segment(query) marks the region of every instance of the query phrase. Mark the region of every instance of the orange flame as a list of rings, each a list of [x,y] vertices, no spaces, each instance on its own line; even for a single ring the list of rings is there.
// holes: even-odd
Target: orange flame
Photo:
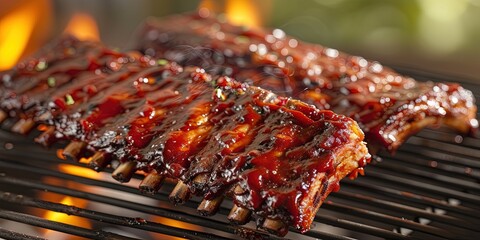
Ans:
[[[51,211],[47,211],[45,215],[45,219],[52,220],[57,222],[68,223],[72,223],[77,226],[90,229],[91,225],[89,221],[83,218],[75,216],[71,216],[64,213],[57,212]],[[78,201],[80,200],[74,200],[70,197],[65,197],[60,203],[65,205],[69,205],[79,207],[83,207],[87,204],[85,200]],[[48,239],[60,238],[59,234],[60,235],[66,235],[62,233],[58,233],[48,229],[46,230],[45,237]],[[68,239],[82,239],[84,238],[76,237],[68,236]]]
[[[263,25],[260,18],[260,14],[257,4],[256,6],[256,1],[252,0],[228,0],[226,3],[226,8],[225,12],[228,20],[232,23],[236,25],[241,25],[251,27],[257,27]]]
[[[95,19],[91,16],[87,14],[83,13],[75,13],[69,22],[64,32],[64,33],[73,35],[74,36],[81,40],[87,40],[100,41],[99,32]]]
[[[87,177],[93,179],[100,179],[100,174],[95,171],[89,168],[78,166],[67,164],[59,164],[58,167],[61,172],[69,174],[83,177]],[[79,162],[82,163],[88,163],[90,160],[90,158],[81,158]]]
[[[185,229],[196,231],[201,231],[204,229],[203,228],[197,225],[171,219],[158,216],[154,216],[151,220],[152,222],[156,222],[169,226]],[[180,240],[185,238],[181,238],[170,236],[166,236],[162,234],[156,233],[151,233],[151,236],[155,239]]]
[[[44,29],[44,25],[49,23],[50,14],[50,5],[48,0],[30,0],[28,1],[24,1],[19,5],[10,10],[10,12],[5,15],[0,17],[0,71],[8,69],[14,66],[26,51],[27,48],[35,48],[40,43],[29,44],[30,39],[34,39],[39,40],[40,35],[44,35],[48,30]],[[40,30],[44,32],[39,32]]]
[[[90,221],[81,217],[68,215],[63,213],[52,211],[44,211],[43,214],[44,218],[50,220],[78,226],[89,229],[92,227]],[[41,198],[67,205],[71,205],[76,207],[83,208],[87,207],[89,201],[87,200],[54,194],[49,192],[41,192]],[[67,164],[58,164],[58,171],[69,174],[97,179],[101,177],[98,173],[91,169],[84,167]],[[92,188],[75,182],[59,182],[47,177],[43,180],[50,184],[66,186],[71,189],[76,189],[88,192],[93,192]],[[69,237],[67,239],[83,239],[81,238],[73,238],[70,236],[50,230],[46,230],[44,234],[47,239],[56,239]],[[91,159],[82,158],[80,162],[84,163],[89,161]]]
[[[271,3],[270,0],[257,1],[253,0],[232,0],[222,1],[206,0],[202,0],[198,6],[198,11],[200,15],[204,17],[208,17],[212,13],[216,14],[220,14],[224,13],[226,17],[229,22],[236,25],[240,25],[250,27],[258,27],[263,25],[263,18],[268,16],[269,11]]]

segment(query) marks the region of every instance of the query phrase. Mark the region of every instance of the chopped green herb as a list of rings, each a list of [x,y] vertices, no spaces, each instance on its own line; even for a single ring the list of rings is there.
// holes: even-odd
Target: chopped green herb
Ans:
[[[46,69],[48,65],[47,62],[43,61],[39,61],[35,68],[37,71],[42,71]]]
[[[73,98],[70,94],[67,94],[65,97],[66,104],[69,105],[73,105],[75,102]]]
[[[166,59],[159,59],[158,61],[157,59],[157,64],[161,66],[163,66],[169,63],[168,62]]]
[[[48,86],[52,88],[55,87],[56,83],[56,79],[53,77],[49,77],[47,80],[47,82]]]

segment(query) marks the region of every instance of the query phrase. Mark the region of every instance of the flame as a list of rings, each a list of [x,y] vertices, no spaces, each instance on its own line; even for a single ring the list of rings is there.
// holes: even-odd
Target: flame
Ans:
[[[99,32],[95,19],[91,16],[87,14],[83,13],[75,13],[69,22],[64,32],[64,33],[73,35],[74,36],[81,40],[87,40],[100,41]]]
[[[257,4],[256,6],[256,1],[252,0],[228,0],[226,3],[226,7],[225,12],[228,20],[233,24],[237,25],[241,25],[251,27],[257,27],[263,25],[260,18],[260,14]]]
[[[44,36],[48,30],[44,29],[44,25],[49,23],[50,15],[50,5],[48,0],[28,0],[30,1],[25,1],[11,9],[9,13],[0,17],[0,71],[8,69],[14,66],[26,51],[27,47],[33,50],[40,44],[38,42],[29,44],[30,40],[34,39],[38,40]]]
[[[51,211],[47,211],[45,215],[44,214],[45,219],[63,223],[68,223],[73,224],[77,226],[89,229],[92,227],[89,221],[83,218],[75,216],[68,215],[64,213],[57,212]],[[79,207],[83,207],[87,204],[85,200],[76,199],[75,201],[70,197],[65,197],[60,202],[61,204],[74,206]],[[59,233],[52,231],[54,230],[47,229],[44,236],[48,239],[60,238],[59,234],[64,235],[63,233]],[[84,238],[68,236],[68,239],[82,239]]]
[[[270,5],[270,0],[259,1],[249,0],[232,0],[222,1],[206,0],[202,0],[198,6],[198,12],[200,16],[205,17],[210,16],[210,13],[219,14],[225,13],[226,17],[229,22],[236,25],[240,25],[250,27],[255,27],[262,26],[262,17],[267,16],[269,11]]]
[[[52,211],[44,211],[40,214],[46,219],[91,229],[92,226],[90,221],[84,218],[76,216],[70,216],[63,213]],[[81,208],[86,208],[89,203],[88,200],[65,196],[49,192],[41,192],[40,197],[49,201],[58,202],[65,205],[69,205]],[[59,164],[57,169],[61,172],[73,175],[81,176],[95,179],[102,178],[98,173],[91,169],[84,167],[67,164]],[[70,189],[77,189],[81,191],[92,192],[94,191],[92,187],[86,186],[73,181],[63,182],[65,181],[60,182],[54,178],[46,177],[43,180],[47,183],[54,185],[59,185],[68,187]],[[84,239],[82,238],[72,237],[72,236],[50,230],[46,230],[43,235],[48,239]],[[79,161],[84,164],[91,159],[83,158]],[[60,156],[61,152],[59,152]]]
[[[89,168],[78,166],[66,164],[60,164],[59,163],[58,168],[61,172],[73,175],[95,179],[99,179],[99,174],[95,171]],[[83,158],[78,162],[83,163],[88,163],[90,160],[90,158]]]
[[[155,216],[151,218],[151,222],[156,222],[169,226],[185,229],[196,231],[201,231],[205,229],[202,229],[204,228],[194,224],[190,224],[182,221],[178,221],[173,219],[157,216]],[[162,234],[155,233],[151,233],[152,237],[155,239],[161,239],[176,240],[185,239],[171,236],[166,236]]]

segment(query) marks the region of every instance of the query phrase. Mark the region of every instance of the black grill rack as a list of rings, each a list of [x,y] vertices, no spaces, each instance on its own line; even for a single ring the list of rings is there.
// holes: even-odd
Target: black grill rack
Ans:
[[[32,144],[32,139],[38,132],[25,137],[2,130],[0,134],[0,238],[13,239],[40,239],[47,238],[58,239],[58,235],[54,235],[50,232],[66,234],[67,238],[74,236],[92,239],[166,239],[176,237],[191,239],[236,239],[240,237],[255,239],[278,239],[255,228],[254,222],[243,226],[232,226],[225,219],[232,206],[232,201],[224,201],[218,213],[212,217],[197,215],[196,208],[202,199],[194,198],[182,206],[173,206],[168,201],[168,195],[175,183],[166,183],[155,196],[141,195],[137,187],[142,176],[137,174],[129,184],[120,184],[111,179],[108,169],[101,173],[89,172],[88,176],[80,176],[60,171],[60,167],[74,165],[83,169],[84,164],[59,160],[52,149],[48,150]],[[366,167],[366,175],[353,180],[342,179],[340,191],[331,194],[318,212],[312,230],[303,235],[292,229],[286,238],[295,239],[477,239],[480,235],[480,139],[458,135],[446,129],[425,129],[408,140],[394,156],[384,153],[380,154],[381,159]],[[473,91],[480,103],[480,84],[408,69],[398,70],[419,80],[434,79],[445,81],[465,82],[463,86]],[[67,214],[89,222],[88,228],[60,217]],[[45,218],[46,210],[61,213],[52,218]],[[8,120],[2,124],[2,129],[8,129],[13,123]],[[64,204],[58,200],[70,197],[73,203]],[[78,205],[79,200],[86,204]]]

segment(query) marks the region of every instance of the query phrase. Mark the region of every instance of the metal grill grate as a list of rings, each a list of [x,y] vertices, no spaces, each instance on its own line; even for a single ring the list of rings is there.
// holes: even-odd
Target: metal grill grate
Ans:
[[[143,196],[136,188],[142,176],[136,175],[130,184],[120,184],[112,180],[108,173],[112,169],[106,169],[106,173],[92,173],[87,176],[79,176],[58,170],[64,165],[85,166],[80,164],[58,160],[53,150],[48,150],[32,144],[33,140],[1,130],[0,135],[0,238],[13,239],[40,239],[53,236],[45,234],[46,229],[86,238],[105,239],[154,239],[172,237],[195,239],[235,239],[239,237],[276,239],[277,238],[254,229],[253,223],[243,226],[233,226],[227,223],[226,216],[232,206],[231,201],[224,201],[217,215],[210,217],[199,216],[195,211],[201,199],[194,198],[183,206],[174,206],[168,203],[168,193],[174,188],[172,183],[165,184],[156,196]],[[459,136],[444,129],[425,129],[407,141],[395,155],[380,154],[383,160],[374,163],[366,168],[366,175],[355,180],[343,179],[340,192],[331,194],[318,212],[313,229],[304,235],[292,230],[286,237],[292,239],[475,239],[480,235],[480,139]],[[76,216],[90,223],[88,227],[83,227],[74,222],[45,217],[45,210]],[[401,71],[418,79],[437,79],[447,81],[460,81],[402,68]],[[465,83],[465,87],[473,91],[480,103],[480,85]],[[73,204],[64,204],[47,196],[72,197]],[[76,201],[88,202],[83,206],[77,206]],[[7,121],[3,125],[4,129],[12,124]]]

